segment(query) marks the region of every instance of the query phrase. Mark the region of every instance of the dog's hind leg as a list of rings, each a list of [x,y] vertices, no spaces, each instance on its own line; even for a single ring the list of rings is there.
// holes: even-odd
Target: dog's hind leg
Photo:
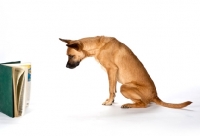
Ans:
[[[121,106],[121,108],[146,108],[149,102],[147,102],[145,98],[142,95],[134,84],[124,84],[123,86],[122,84],[120,91],[124,97],[128,98],[126,99],[130,99],[135,103],[128,103]]]

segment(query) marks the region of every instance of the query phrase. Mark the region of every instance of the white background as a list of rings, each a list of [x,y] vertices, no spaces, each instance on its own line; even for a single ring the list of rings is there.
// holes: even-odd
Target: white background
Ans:
[[[136,0],[123,1],[117,0],[114,1],[108,0],[22,0],[0,0],[0,62],[5,62],[19,60],[32,63],[32,76],[31,103],[24,117],[12,119],[1,113],[0,114],[0,135],[4,136],[13,135],[43,136],[54,135],[76,136],[85,135],[101,136],[114,135],[174,135],[178,136],[189,135],[199,135],[200,131],[200,65],[200,0]],[[113,36],[130,47],[142,62],[146,68],[156,85],[159,97],[166,102],[178,103],[190,100],[193,104],[181,110],[165,108],[154,104],[147,108],[143,109],[120,109],[121,105],[130,101],[121,96],[119,89],[120,85],[118,83],[118,91],[115,104],[111,106],[102,106],[101,103],[108,97],[108,85],[106,72],[104,72],[99,64],[92,58],[87,58],[75,69],[66,69],[67,56],[65,55],[67,47],[57,38],[78,39],[90,36],[96,36],[98,35]]]

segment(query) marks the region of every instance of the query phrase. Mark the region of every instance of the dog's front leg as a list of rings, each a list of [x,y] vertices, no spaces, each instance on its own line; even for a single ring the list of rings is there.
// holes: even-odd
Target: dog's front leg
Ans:
[[[107,70],[108,77],[109,83],[109,98],[102,104],[105,105],[112,105],[112,104],[114,101],[114,99],[116,91],[116,87],[117,79],[116,78],[117,74],[117,70],[119,69],[115,68],[110,68],[108,69]]]

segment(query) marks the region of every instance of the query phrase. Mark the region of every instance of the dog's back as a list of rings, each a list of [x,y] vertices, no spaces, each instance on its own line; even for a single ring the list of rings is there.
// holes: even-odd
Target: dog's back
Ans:
[[[131,82],[134,82],[138,84],[139,85],[152,84],[153,87],[154,85],[147,71],[143,65],[137,57],[131,50],[130,48],[123,43],[122,43],[115,38],[111,37],[104,37],[105,39],[103,40],[108,42],[103,46],[101,51],[104,51],[106,48],[106,51],[110,58],[105,61],[109,61],[109,63],[114,63],[118,68],[118,76],[119,82],[123,84]]]

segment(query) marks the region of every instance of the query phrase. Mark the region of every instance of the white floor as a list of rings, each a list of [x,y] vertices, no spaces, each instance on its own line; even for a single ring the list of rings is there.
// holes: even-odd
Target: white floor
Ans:
[[[193,87],[181,90],[180,84],[176,86],[177,92],[170,91],[170,93],[164,93],[165,89],[161,87],[158,91],[162,99],[168,102],[182,102],[188,100],[190,100],[194,103],[183,109],[171,109],[152,104],[148,108],[142,109],[121,109],[120,106],[125,103],[130,101],[122,97],[122,96],[119,92],[119,84],[118,87],[118,92],[115,100],[116,102],[111,106],[104,106],[100,104],[107,98],[108,91],[107,87],[108,87],[106,74],[98,65],[94,65],[94,70],[86,66],[90,63],[96,63],[93,59],[87,59],[80,66],[73,70],[66,69],[63,61],[63,66],[59,65],[53,68],[50,67],[45,70],[37,71],[38,66],[33,66],[32,87],[32,97],[30,106],[27,110],[26,114],[22,117],[16,118],[10,118],[0,112],[0,125],[1,135],[6,136],[15,134],[16,135],[36,135],[40,136],[45,135],[70,135],[74,136],[85,135],[96,135],[100,136],[105,135],[148,135],[152,134],[156,135],[189,136],[187,135],[197,136],[199,135],[200,119],[200,106],[199,93],[200,87]],[[87,69],[90,71],[85,71]]]

